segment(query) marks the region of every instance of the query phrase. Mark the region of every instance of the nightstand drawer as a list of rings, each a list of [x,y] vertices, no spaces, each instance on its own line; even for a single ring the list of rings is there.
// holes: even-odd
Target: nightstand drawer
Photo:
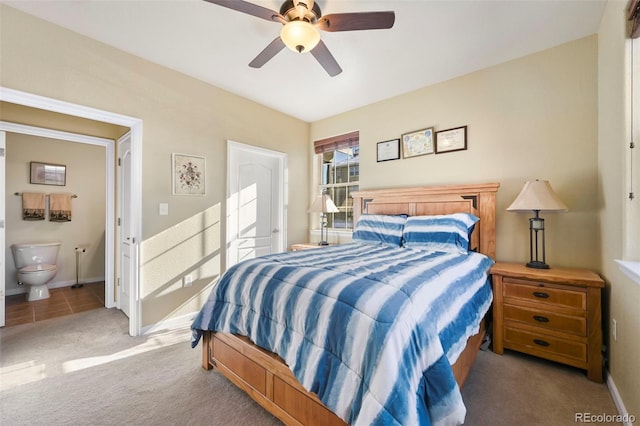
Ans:
[[[560,285],[554,285],[528,280],[504,277],[503,282],[503,294],[505,298],[515,298],[537,303],[581,310],[586,310],[586,291],[570,287],[563,287]]]
[[[510,321],[516,321],[543,328],[574,334],[578,336],[587,336],[587,329],[586,318],[572,315],[565,315],[537,309],[533,309],[506,304],[504,306],[504,318],[505,322]]]
[[[504,334],[505,347],[507,347],[525,352],[530,352],[547,353],[551,359],[555,355],[568,358],[582,362],[587,362],[587,345],[583,343],[561,339],[543,334],[533,333],[509,327],[505,327]]]

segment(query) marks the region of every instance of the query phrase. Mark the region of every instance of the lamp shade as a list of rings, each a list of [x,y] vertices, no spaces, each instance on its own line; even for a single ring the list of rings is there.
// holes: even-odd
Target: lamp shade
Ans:
[[[317,196],[308,211],[310,212],[331,213],[335,213],[339,212],[338,208],[335,205],[329,195],[325,194]]]
[[[534,181],[527,181],[524,185],[521,191],[517,197],[507,209],[509,211],[544,211],[551,212],[568,211],[568,206],[556,195],[548,181],[544,180],[536,180]]]
[[[310,51],[320,42],[320,35],[318,29],[308,22],[299,20],[287,22],[282,28],[280,35],[281,39],[289,49],[301,53]]]

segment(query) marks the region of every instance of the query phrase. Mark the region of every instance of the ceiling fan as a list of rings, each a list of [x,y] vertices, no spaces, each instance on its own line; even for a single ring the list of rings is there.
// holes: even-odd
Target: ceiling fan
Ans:
[[[343,71],[329,50],[320,38],[319,30],[331,32],[380,29],[388,29],[394,27],[395,15],[393,11],[341,13],[322,15],[320,8],[314,0],[286,0],[282,5],[279,13],[270,9],[242,0],[205,0],[205,1],[270,21],[279,22],[283,25],[280,36],[275,39],[249,63],[249,67],[260,68],[286,46],[299,53],[310,52],[330,76],[335,76]]]

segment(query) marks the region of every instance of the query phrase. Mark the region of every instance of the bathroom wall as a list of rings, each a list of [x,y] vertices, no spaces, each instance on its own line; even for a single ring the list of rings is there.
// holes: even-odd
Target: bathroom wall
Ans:
[[[129,128],[112,124],[45,110],[2,101],[0,104],[0,120],[7,122],[32,126],[55,130],[116,140],[129,131]]]
[[[104,281],[105,271],[105,213],[106,191],[106,151],[103,147],[7,132],[6,145],[6,266],[5,276],[7,296],[27,291],[24,287],[17,285],[16,271],[10,247],[13,243],[62,241],[58,261],[58,271],[55,278],[49,284],[49,288],[73,285],[76,280],[76,262],[75,247],[84,247],[87,251],[79,256],[79,277],[81,282]],[[44,192],[48,194],[68,192],[79,196],[72,200],[72,221],[59,223],[48,221],[23,221],[21,211],[22,198],[13,194],[27,191]],[[35,161],[66,165],[66,186],[30,184],[30,161]]]

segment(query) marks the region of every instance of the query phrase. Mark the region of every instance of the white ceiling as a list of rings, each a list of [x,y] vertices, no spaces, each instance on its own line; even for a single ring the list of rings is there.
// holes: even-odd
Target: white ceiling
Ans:
[[[596,33],[604,10],[605,0],[316,0],[324,14],[348,12],[394,10],[396,15],[394,28],[386,30],[322,33],[322,38],[344,71],[331,78],[310,54],[299,54],[285,49],[259,70],[246,65],[279,34],[281,25],[199,0],[135,0],[131,1],[79,0],[18,1],[0,0],[0,2],[169,68],[191,76],[308,122],[312,122],[477,70]],[[281,0],[251,0],[256,4],[279,11]]]

